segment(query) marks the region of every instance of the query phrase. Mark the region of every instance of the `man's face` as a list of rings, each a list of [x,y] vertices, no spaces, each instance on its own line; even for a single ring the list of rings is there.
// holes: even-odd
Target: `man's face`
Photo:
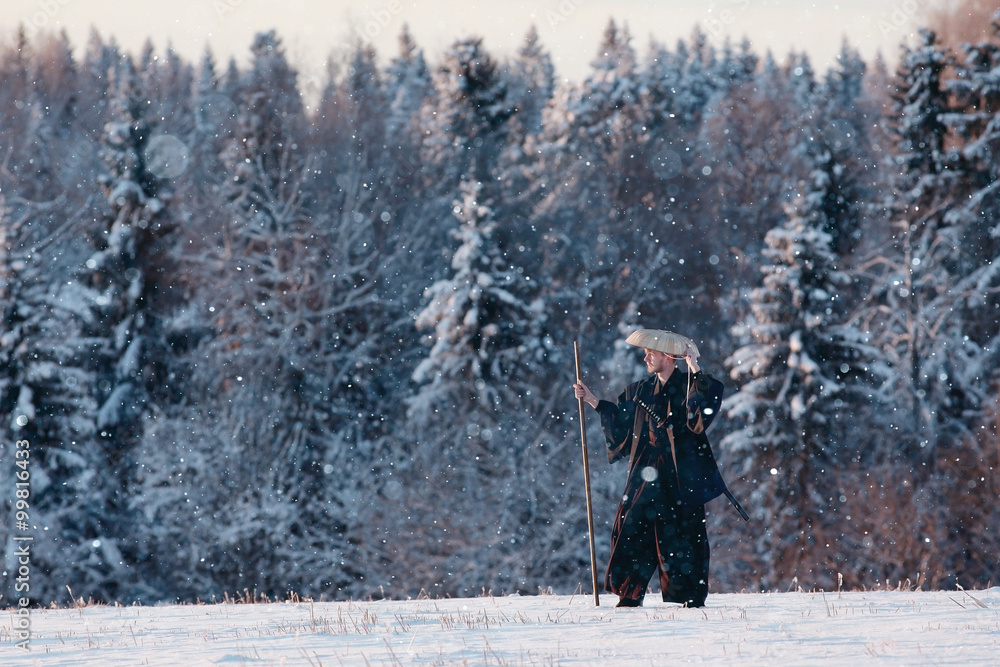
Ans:
[[[665,375],[669,375],[673,370],[675,366],[675,361],[671,356],[659,351],[649,349],[645,349],[644,362],[647,364],[647,372]]]

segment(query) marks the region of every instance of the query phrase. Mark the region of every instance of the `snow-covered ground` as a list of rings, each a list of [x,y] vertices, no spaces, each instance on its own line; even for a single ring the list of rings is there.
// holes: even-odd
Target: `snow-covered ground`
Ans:
[[[615,609],[616,596],[604,595],[596,608],[592,596],[521,596],[330,603],[225,604],[139,607],[94,606],[72,609],[32,610],[30,652],[17,650],[12,641],[14,617],[8,610],[0,621],[0,665],[454,665],[661,665],[683,663],[734,665],[849,665],[863,661],[885,665],[1000,665],[1000,586],[983,591],[730,594],[711,595],[705,609],[683,609],[650,597],[642,609]]]

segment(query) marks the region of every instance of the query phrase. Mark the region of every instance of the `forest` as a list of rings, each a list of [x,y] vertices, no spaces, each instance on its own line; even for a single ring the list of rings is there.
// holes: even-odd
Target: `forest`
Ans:
[[[715,43],[700,29],[674,44],[637,45],[628,28],[610,21],[583,80],[561,81],[535,29],[512,56],[499,59],[479,37],[461,37],[440,53],[426,54],[404,27],[397,52],[384,58],[360,41],[328,62],[326,83],[316,101],[307,99],[279,34],[264,31],[253,38],[246,66],[218,62],[210,50],[196,63],[151,46],[134,55],[94,33],[77,55],[65,34],[21,32],[0,58],[0,534],[5,605],[17,576],[14,512],[29,511],[33,603],[206,601],[239,595],[330,600],[590,592],[590,561],[572,342],[580,344],[584,380],[607,399],[644,374],[640,352],[623,341],[637,327],[672,329],[697,341],[703,369],[726,383],[724,409],[709,433],[728,484],[752,515],[745,524],[723,498],[708,504],[713,592],[900,588],[946,589],[994,584],[1000,556],[998,371],[1000,367],[1000,50],[994,37],[955,45],[926,28],[898,53],[898,66],[864,61],[846,38],[834,65],[818,72],[805,53],[757,53],[747,41]],[[625,465],[610,467],[594,412],[587,419],[599,569],[604,567]],[[17,442],[29,443],[31,457],[18,467]]]

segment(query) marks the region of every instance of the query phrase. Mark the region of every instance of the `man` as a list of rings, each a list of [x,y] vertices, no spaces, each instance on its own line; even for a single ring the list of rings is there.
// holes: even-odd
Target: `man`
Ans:
[[[628,385],[615,403],[599,399],[581,382],[574,385],[575,394],[598,411],[607,442],[609,463],[628,456],[629,466],[626,486],[613,528],[611,551],[606,577],[606,588],[620,597],[618,607],[641,607],[651,575],[658,569],[663,600],[691,607],[703,607],[707,596],[710,553],[706,530],[704,503],[725,493],[745,519],[749,518],[729,492],[719,472],[705,432],[719,410],[723,391],[723,384],[699,371],[697,346],[689,339],[673,332],[644,329],[633,332],[625,342],[644,349],[649,378]],[[691,372],[676,370],[676,361],[684,359]]]

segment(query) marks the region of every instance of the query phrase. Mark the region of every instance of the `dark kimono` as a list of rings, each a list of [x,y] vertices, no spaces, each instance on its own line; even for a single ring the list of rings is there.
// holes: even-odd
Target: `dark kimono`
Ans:
[[[613,528],[611,553],[606,576],[606,588],[623,598],[623,603],[641,604],[653,572],[658,570],[663,600],[693,607],[703,606],[708,592],[709,546],[706,532],[704,503],[724,493],[730,495],[721,476],[705,432],[720,408],[723,384],[702,373],[690,374],[675,369],[664,385],[655,375],[627,386],[616,404],[601,400],[597,408],[607,443],[610,463],[628,456],[629,468],[626,486]]]

